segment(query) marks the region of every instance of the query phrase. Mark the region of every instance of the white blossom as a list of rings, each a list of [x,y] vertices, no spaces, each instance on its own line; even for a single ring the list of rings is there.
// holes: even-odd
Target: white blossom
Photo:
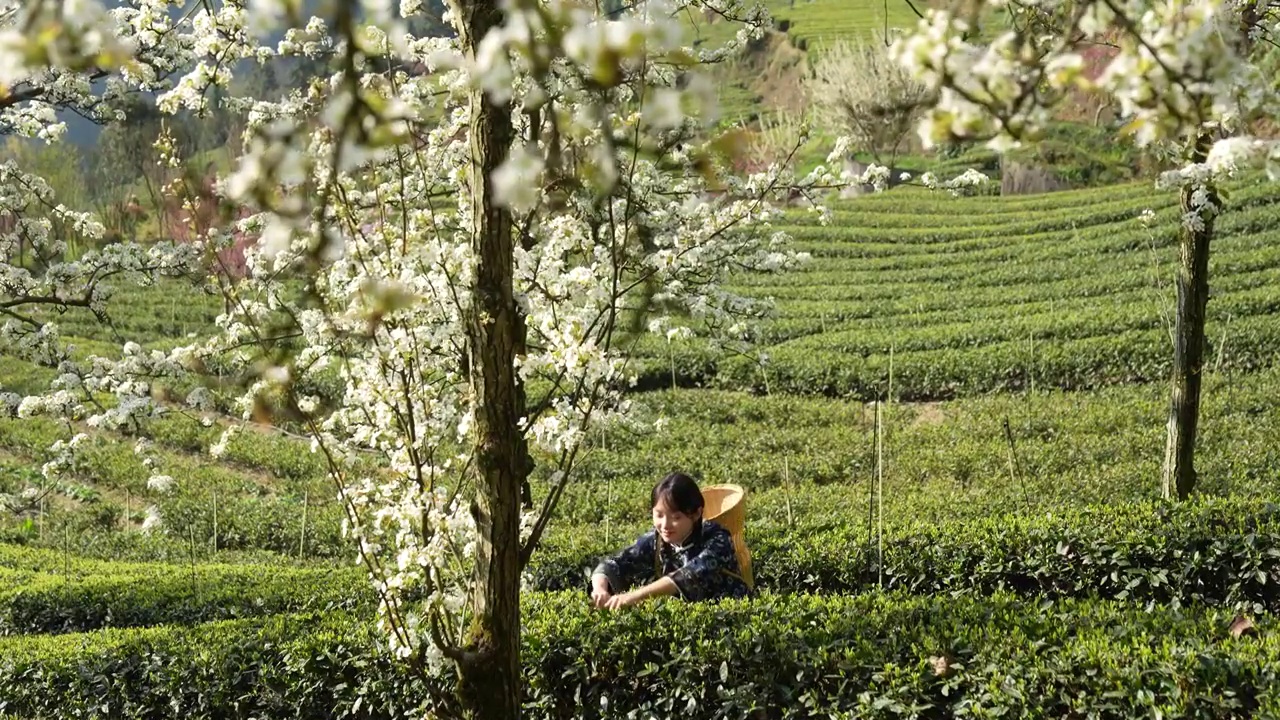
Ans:
[[[430,629],[434,621],[454,635],[466,624],[478,534],[465,488],[481,417],[468,374],[466,338],[474,326],[498,320],[481,314],[471,284],[478,265],[473,234],[478,213],[502,211],[471,206],[481,182],[518,229],[510,261],[512,294],[528,337],[512,368],[522,384],[547,387],[546,404],[529,408],[519,427],[534,454],[568,482],[575,452],[595,429],[624,421],[629,408],[622,394],[637,380],[632,360],[618,340],[619,315],[652,291],[652,304],[668,314],[649,328],[669,342],[697,336],[739,344],[770,306],[729,291],[725,281],[735,274],[783,272],[806,261],[779,228],[776,204],[794,193],[818,194],[846,182],[887,184],[885,167],[848,179],[824,166],[802,177],[778,164],[741,177],[719,160],[714,82],[688,61],[720,59],[765,31],[769,16],[736,0],[677,0],[606,20],[578,2],[505,3],[503,21],[468,54],[454,38],[412,38],[400,20],[421,10],[416,2],[335,3],[325,18],[302,18],[295,0],[217,3],[178,15],[162,0],[131,0],[109,12],[87,11],[96,24],[75,24],[88,46],[129,60],[111,65],[113,82],[155,94],[162,112],[199,111],[219,101],[245,119],[244,152],[214,186],[216,194],[243,214],[231,226],[203,230],[191,245],[108,245],[39,278],[10,267],[13,293],[69,295],[97,273],[144,279],[199,274],[234,232],[255,237],[246,254],[247,276],[239,280],[213,335],[164,352],[131,340],[118,360],[95,356],[74,363],[54,324],[3,327],[9,346],[58,370],[58,388],[15,404],[20,417],[49,414],[82,420],[99,432],[147,426],[173,409],[154,390],[211,362],[251,379],[232,403],[246,423],[279,406],[302,418],[314,452],[323,458],[346,511],[343,530],[380,592],[379,622],[397,653],[444,662]],[[227,97],[234,68],[244,60],[333,54],[335,71],[273,100]],[[470,128],[481,91],[489,103],[511,102],[512,141],[504,161],[488,178],[473,176]],[[103,234],[93,217],[54,203],[47,183],[0,164],[0,211],[26,213],[39,205],[89,236]],[[727,48],[685,48],[680,17],[695,8],[747,16],[748,21]],[[40,64],[0,69],[0,82],[46,82],[49,73],[85,77],[70,43]],[[57,138],[56,117],[32,102],[0,119],[35,137]],[[32,214],[21,228],[45,249],[62,251],[46,217]],[[50,477],[75,471],[77,439],[58,447],[46,469]],[[261,345],[262,330],[284,323],[292,345],[284,355]],[[207,414],[222,399],[199,387],[185,397],[186,406]],[[0,57],[28,57],[22,39],[0,33]],[[242,424],[232,424],[208,450],[222,458]],[[420,76],[368,60],[374,54],[428,70]],[[174,478],[152,471],[147,487],[159,494],[173,490]],[[86,81],[81,110],[106,114]],[[160,510],[152,505],[142,526],[147,533],[163,527]],[[315,397],[310,387],[337,382],[337,396]],[[522,538],[535,531],[537,516],[521,516]],[[107,309],[109,293],[90,291],[90,300]],[[156,467],[147,444],[137,445],[146,467]],[[371,22],[343,36],[357,15]],[[88,395],[106,393],[113,401],[99,406]],[[161,137],[164,163],[177,157]],[[294,300],[300,284],[309,292],[305,304]]]
[[[145,510],[144,518],[140,528],[143,533],[151,533],[155,532],[163,527],[163,521],[159,509],[156,505],[148,505]]]

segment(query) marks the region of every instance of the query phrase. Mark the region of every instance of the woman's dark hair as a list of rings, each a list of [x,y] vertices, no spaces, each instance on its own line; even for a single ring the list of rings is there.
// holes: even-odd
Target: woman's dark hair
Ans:
[[[662,479],[653,489],[651,499],[651,508],[662,502],[669,507],[687,515],[692,515],[704,507],[704,499],[696,482],[689,476],[680,472],[672,472]]]

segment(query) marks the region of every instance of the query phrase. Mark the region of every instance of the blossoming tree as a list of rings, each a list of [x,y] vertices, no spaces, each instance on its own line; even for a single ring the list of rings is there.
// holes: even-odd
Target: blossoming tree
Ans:
[[[133,91],[153,93],[162,112],[204,112],[216,102],[244,115],[244,154],[212,191],[222,212],[212,212],[204,189],[178,180],[167,189],[189,208],[184,246],[127,247],[119,264],[146,276],[204,265],[206,282],[218,284],[227,308],[216,335],[166,352],[126,344],[122,359],[56,360],[65,371],[51,394],[23,399],[18,413],[72,416],[102,429],[145,423],[170,409],[152,396],[155,382],[196,384],[187,405],[211,412],[213,397],[198,381],[211,364],[242,379],[245,392],[234,399],[245,419],[265,419],[305,433],[324,460],[345,512],[345,528],[378,593],[380,624],[396,653],[432,673],[456,671],[459,692],[432,698],[483,719],[519,716],[519,580],[569,483],[590,427],[626,416],[625,391],[635,376],[628,352],[645,330],[696,331],[731,341],[768,306],[726,291],[722,282],[733,273],[782,271],[803,260],[771,226],[773,201],[801,195],[824,217],[819,195],[846,182],[885,184],[884,167],[855,178],[835,176],[823,167],[797,179],[784,161],[742,178],[728,171],[736,135],[716,131],[714,92],[698,66],[724,59],[766,27],[767,14],[738,0],[651,0],[607,9],[572,0],[454,0],[443,18],[455,31],[448,37],[416,37],[408,28],[424,26],[421,3],[335,2],[322,17],[305,17],[297,0],[129,0],[107,11],[90,1],[40,0],[0,9],[0,100],[37,135],[54,131],[57,108],[109,113],[112,99]],[[228,90],[235,68],[285,55],[326,69],[275,101],[231,96]],[[684,17],[733,19],[741,29],[725,47],[693,49],[683,41]],[[244,232],[259,239],[245,254],[246,278],[216,268]],[[46,472],[66,467],[84,435],[62,444]],[[927,182],[957,192],[978,180],[970,174],[952,182]],[[157,141],[161,161],[176,164],[170,137]],[[150,485],[161,492],[176,480],[158,473]],[[209,451],[223,453],[234,425]],[[848,144],[837,143],[828,162],[843,158]]]
[[[1180,167],[1160,176],[1159,185],[1180,191],[1182,214],[1171,403],[1162,489],[1164,496],[1185,498],[1194,488],[1196,477],[1193,462],[1205,345],[1205,312],[1209,295],[1208,261],[1215,220],[1223,208],[1222,181],[1242,169],[1264,163],[1272,179],[1280,169],[1280,143],[1257,135],[1258,121],[1276,118],[1280,99],[1273,87],[1275,34],[1280,28],[1280,13],[1273,2],[1247,0],[1099,0],[1028,2],[1017,0],[986,0],[951,9],[929,9],[916,32],[897,41],[893,49],[899,59],[939,95],[936,106],[921,123],[920,135],[929,144],[953,137],[987,137],[996,148],[1007,148],[1045,125],[1054,107],[1075,90],[1098,92],[1112,97],[1138,144],[1160,148]],[[1100,43],[1115,48],[1111,60],[1096,78],[1084,75],[1084,52]]]
[[[121,282],[150,282],[160,275],[198,277],[200,254],[195,248],[166,242],[148,245],[117,243],[71,256],[67,251],[69,233],[92,242],[102,238],[103,226],[90,214],[64,205],[46,181],[9,161],[0,164],[0,337],[8,353],[61,371],[52,394],[22,399],[12,393],[0,393],[4,412],[53,412],[73,416],[92,390],[107,389],[111,382],[88,366],[73,362],[50,317],[74,308],[83,308],[104,319],[113,287]],[[162,7],[123,7],[109,17],[100,5],[38,1],[0,3],[0,134],[34,142],[59,142],[67,129],[63,118],[73,114],[97,122],[121,119],[129,92],[153,90],[189,58],[190,52]]]
[[[217,189],[228,223],[192,211],[188,260],[216,261],[240,231],[260,236],[247,258],[249,276],[234,285],[225,273],[210,273],[227,297],[219,335],[165,353],[127,345],[122,361],[93,358],[51,395],[24,399],[21,414],[45,412],[81,417],[98,427],[138,424],[167,410],[151,398],[152,382],[196,377],[211,362],[241,373],[249,389],[238,399],[246,419],[263,417],[302,429],[323,456],[346,512],[346,528],[378,592],[380,622],[397,653],[432,670],[456,669],[461,705],[476,718],[518,717],[520,571],[543,536],[591,425],[621,417],[631,377],[627,351],[655,314],[718,336],[733,337],[766,307],[722,289],[729,273],[780,271],[802,260],[771,227],[771,199],[820,192],[838,181],[823,167],[798,180],[781,164],[744,178],[725,172],[730,137],[713,132],[714,93],[696,66],[724,58],[764,26],[767,15],[736,0],[645,1],[605,17],[589,3],[534,0],[457,0],[446,13],[453,37],[415,37],[405,30],[420,4],[336,3],[325,17],[303,18],[299,2],[227,0],[176,7],[164,0],[133,0],[107,12],[93,3],[36,2],[7,8],[0,45],[3,97],[38,134],[56,125],[51,99],[106,110],[109,98],[130,89],[153,92],[162,111],[201,111],[217,100],[246,115],[245,154]],[[225,92],[237,63],[292,54],[325,61],[329,70],[275,102],[229,97]],[[693,50],[682,43],[682,15],[731,17],[743,27],[728,47]],[[205,200],[180,183],[170,189],[194,208]],[[207,409],[210,394],[197,388],[189,403]],[[147,272],[169,268],[158,261],[130,266]],[[102,391],[115,393],[114,403],[97,404]],[[340,391],[325,395],[315,389],[336,382]],[[534,493],[534,465],[546,481]]]

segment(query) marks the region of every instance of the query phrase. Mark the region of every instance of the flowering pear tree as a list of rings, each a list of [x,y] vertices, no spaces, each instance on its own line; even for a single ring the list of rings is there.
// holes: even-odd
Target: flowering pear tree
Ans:
[[[102,239],[103,226],[90,214],[63,204],[46,181],[8,160],[0,164],[0,340],[8,353],[61,371],[53,394],[23,399],[12,393],[0,392],[0,403],[6,413],[69,412],[85,397],[85,381],[93,383],[93,369],[73,362],[52,318],[72,308],[82,308],[105,320],[113,287],[122,281],[150,282],[159,276],[190,276],[201,266],[196,249],[162,242],[145,247],[135,243],[117,243],[71,256],[67,250],[69,233],[94,243]],[[190,56],[189,48],[162,6],[122,7],[108,13],[98,4],[34,1],[0,3],[0,134],[35,142],[59,142],[67,129],[63,118],[73,114],[96,122],[120,121],[129,93],[154,89]]]
[[[251,109],[249,152],[221,187],[228,200],[260,211],[241,223],[261,233],[221,336],[183,351],[190,359],[218,355],[265,368],[243,400],[246,414],[264,407],[305,427],[327,460],[346,510],[346,524],[380,597],[379,620],[396,652],[431,669],[452,661],[462,707],[475,718],[519,716],[519,576],[547,528],[591,426],[625,414],[631,317],[658,305],[711,332],[732,332],[765,308],[720,287],[730,272],[781,271],[801,260],[770,227],[771,201],[798,186],[813,192],[836,181],[823,170],[796,181],[779,165],[745,178],[732,177],[707,123],[715,103],[696,66],[721,55],[683,48],[678,16],[692,5],[744,18],[743,43],[765,20],[734,2],[640,3],[613,20],[575,2],[454,2],[447,15],[457,37],[415,39],[403,30],[413,4],[395,14],[372,2],[364,25],[349,6],[288,32],[276,52],[332,52],[334,72],[275,104],[258,103]],[[218,37],[246,38],[243,28],[269,26],[272,15],[255,16],[226,4]],[[206,98],[199,82],[179,83],[160,107],[195,107]],[[304,389],[329,375],[345,388],[331,407]],[[247,58],[261,51],[246,41],[227,52]],[[536,465],[547,482],[538,497],[530,483]],[[211,227],[206,241],[218,245],[222,231]]]
[[[266,419],[302,430],[325,460],[346,513],[345,528],[378,593],[380,625],[396,653],[432,672],[453,669],[459,681],[455,700],[474,718],[518,717],[520,572],[543,537],[590,427],[626,414],[625,390],[635,378],[626,353],[657,309],[705,332],[732,338],[767,307],[722,288],[731,273],[782,271],[803,260],[771,226],[773,201],[797,192],[814,198],[843,181],[822,168],[797,179],[780,163],[743,178],[727,173],[730,139],[715,132],[713,88],[697,66],[722,59],[762,30],[768,16],[735,0],[640,2],[606,18],[589,4],[551,0],[457,0],[446,13],[453,37],[416,37],[406,31],[420,4],[336,3],[326,17],[303,18],[297,2],[198,2],[178,13],[163,0],[136,0],[110,14],[115,24],[83,3],[38,3],[13,26],[30,29],[51,12],[67,51],[45,56],[16,29],[4,38],[10,56],[43,73],[87,73],[152,91],[162,112],[203,111],[218,101],[245,115],[244,155],[215,188],[229,223],[192,210],[187,235],[193,255],[214,263],[242,232],[259,237],[246,256],[247,277],[236,283],[216,272],[227,306],[218,335],[166,353],[128,346],[120,362],[94,358],[77,386],[24,402],[24,411],[76,415],[106,429],[164,412],[149,394],[151,382],[194,378],[211,362],[240,372],[248,389],[237,401],[246,419]],[[325,61],[329,70],[275,102],[231,97],[227,91],[235,65],[286,54]],[[742,30],[728,47],[695,50],[684,45],[679,18],[692,12],[740,20]],[[148,51],[172,45],[168,75],[143,70]],[[194,209],[204,200],[179,183],[170,189]],[[110,406],[94,406],[92,391],[115,393]],[[210,394],[196,391],[190,404],[207,408]],[[155,487],[173,485],[173,478],[157,475]],[[35,71],[6,83],[34,82]]]
[[[996,149],[1007,149],[1046,125],[1055,106],[1075,90],[1097,92],[1113,98],[1137,143],[1162,149],[1177,168],[1161,175],[1158,185],[1180,191],[1182,212],[1172,384],[1162,495],[1187,498],[1196,482],[1193,460],[1204,357],[1209,253],[1215,222],[1225,203],[1219,185],[1242,170],[1263,164],[1273,180],[1280,171],[1280,143],[1256,135],[1257,122],[1276,116],[1280,103],[1274,88],[1273,46],[1280,26],[1280,12],[1274,3],[1226,0],[1102,0],[1023,2],[1016,0],[989,0],[929,10],[915,32],[894,42],[895,57],[937,94],[937,103],[921,122],[920,134],[927,145],[955,137],[986,137]],[[1086,76],[1084,54],[1097,43],[1114,47],[1111,60],[1097,77]],[[993,16],[1002,16],[1009,21],[994,32]]]

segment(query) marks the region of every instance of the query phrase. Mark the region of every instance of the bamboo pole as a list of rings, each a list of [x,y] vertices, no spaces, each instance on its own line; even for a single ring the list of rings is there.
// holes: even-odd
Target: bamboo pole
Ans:
[[[883,437],[884,433],[881,404],[877,402],[876,409],[876,471],[878,518],[877,538],[878,554],[878,586],[883,590]]]
[[[1034,331],[1029,333],[1029,347],[1030,347],[1028,363],[1028,373],[1030,393],[1034,395],[1035,389],[1035,374],[1034,369],[1035,350]]]
[[[794,522],[791,501],[791,497],[792,491],[789,476],[789,466],[787,457],[784,454],[783,463],[784,489],[785,491],[784,498],[789,527],[794,527]]]
[[[868,542],[869,546],[875,535],[875,527],[874,523],[875,513],[876,485],[875,487],[875,471],[873,466],[873,473],[868,484]],[[873,412],[873,423],[872,454],[874,459],[876,443],[876,437],[878,433],[878,422],[876,422],[876,413]]]
[[[216,491],[212,493],[212,539],[213,551],[216,555],[218,551],[218,512],[217,495]]]
[[[1035,393],[1035,381],[1034,364],[1035,352],[1034,331],[1029,332],[1029,342],[1030,350],[1027,369],[1027,373],[1029,382],[1029,391],[1027,395],[1027,429],[1029,433],[1032,429],[1033,409],[1033,397]]]
[[[611,544],[612,494],[612,474],[610,474],[606,481],[605,527],[605,542],[607,546]],[[607,444],[605,431],[602,426],[600,433],[601,448],[607,453]]]
[[[305,558],[305,537],[307,521],[307,514],[309,503],[309,491],[304,491],[304,499],[299,542],[299,559]]]
[[[1012,482],[1020,485],[1023,493],[1025,506],[1029,511],[1030,507],[1029,495],[1026,487],[1025,482],[1022,478],[1016,455],[1016,449],[1013,435],[1008,417],[1006,416],[1003,422],[1008,451],[1009,470]]]
[[[895,349],[895,344],[891,343],[889,358],[888,381],[887,401],[892,405],[893,399],[894,359]]]
[[[189,525],[190,568],[193,593],[197,587],[196,558],[196,546],[194,530],[194,525]]]
[[[677,386],[676,377],[676,365],[674,355],[674,347],[671,341],[668,340],[669,355],[670,363],[670,369],[671,389],[675,390]]]

